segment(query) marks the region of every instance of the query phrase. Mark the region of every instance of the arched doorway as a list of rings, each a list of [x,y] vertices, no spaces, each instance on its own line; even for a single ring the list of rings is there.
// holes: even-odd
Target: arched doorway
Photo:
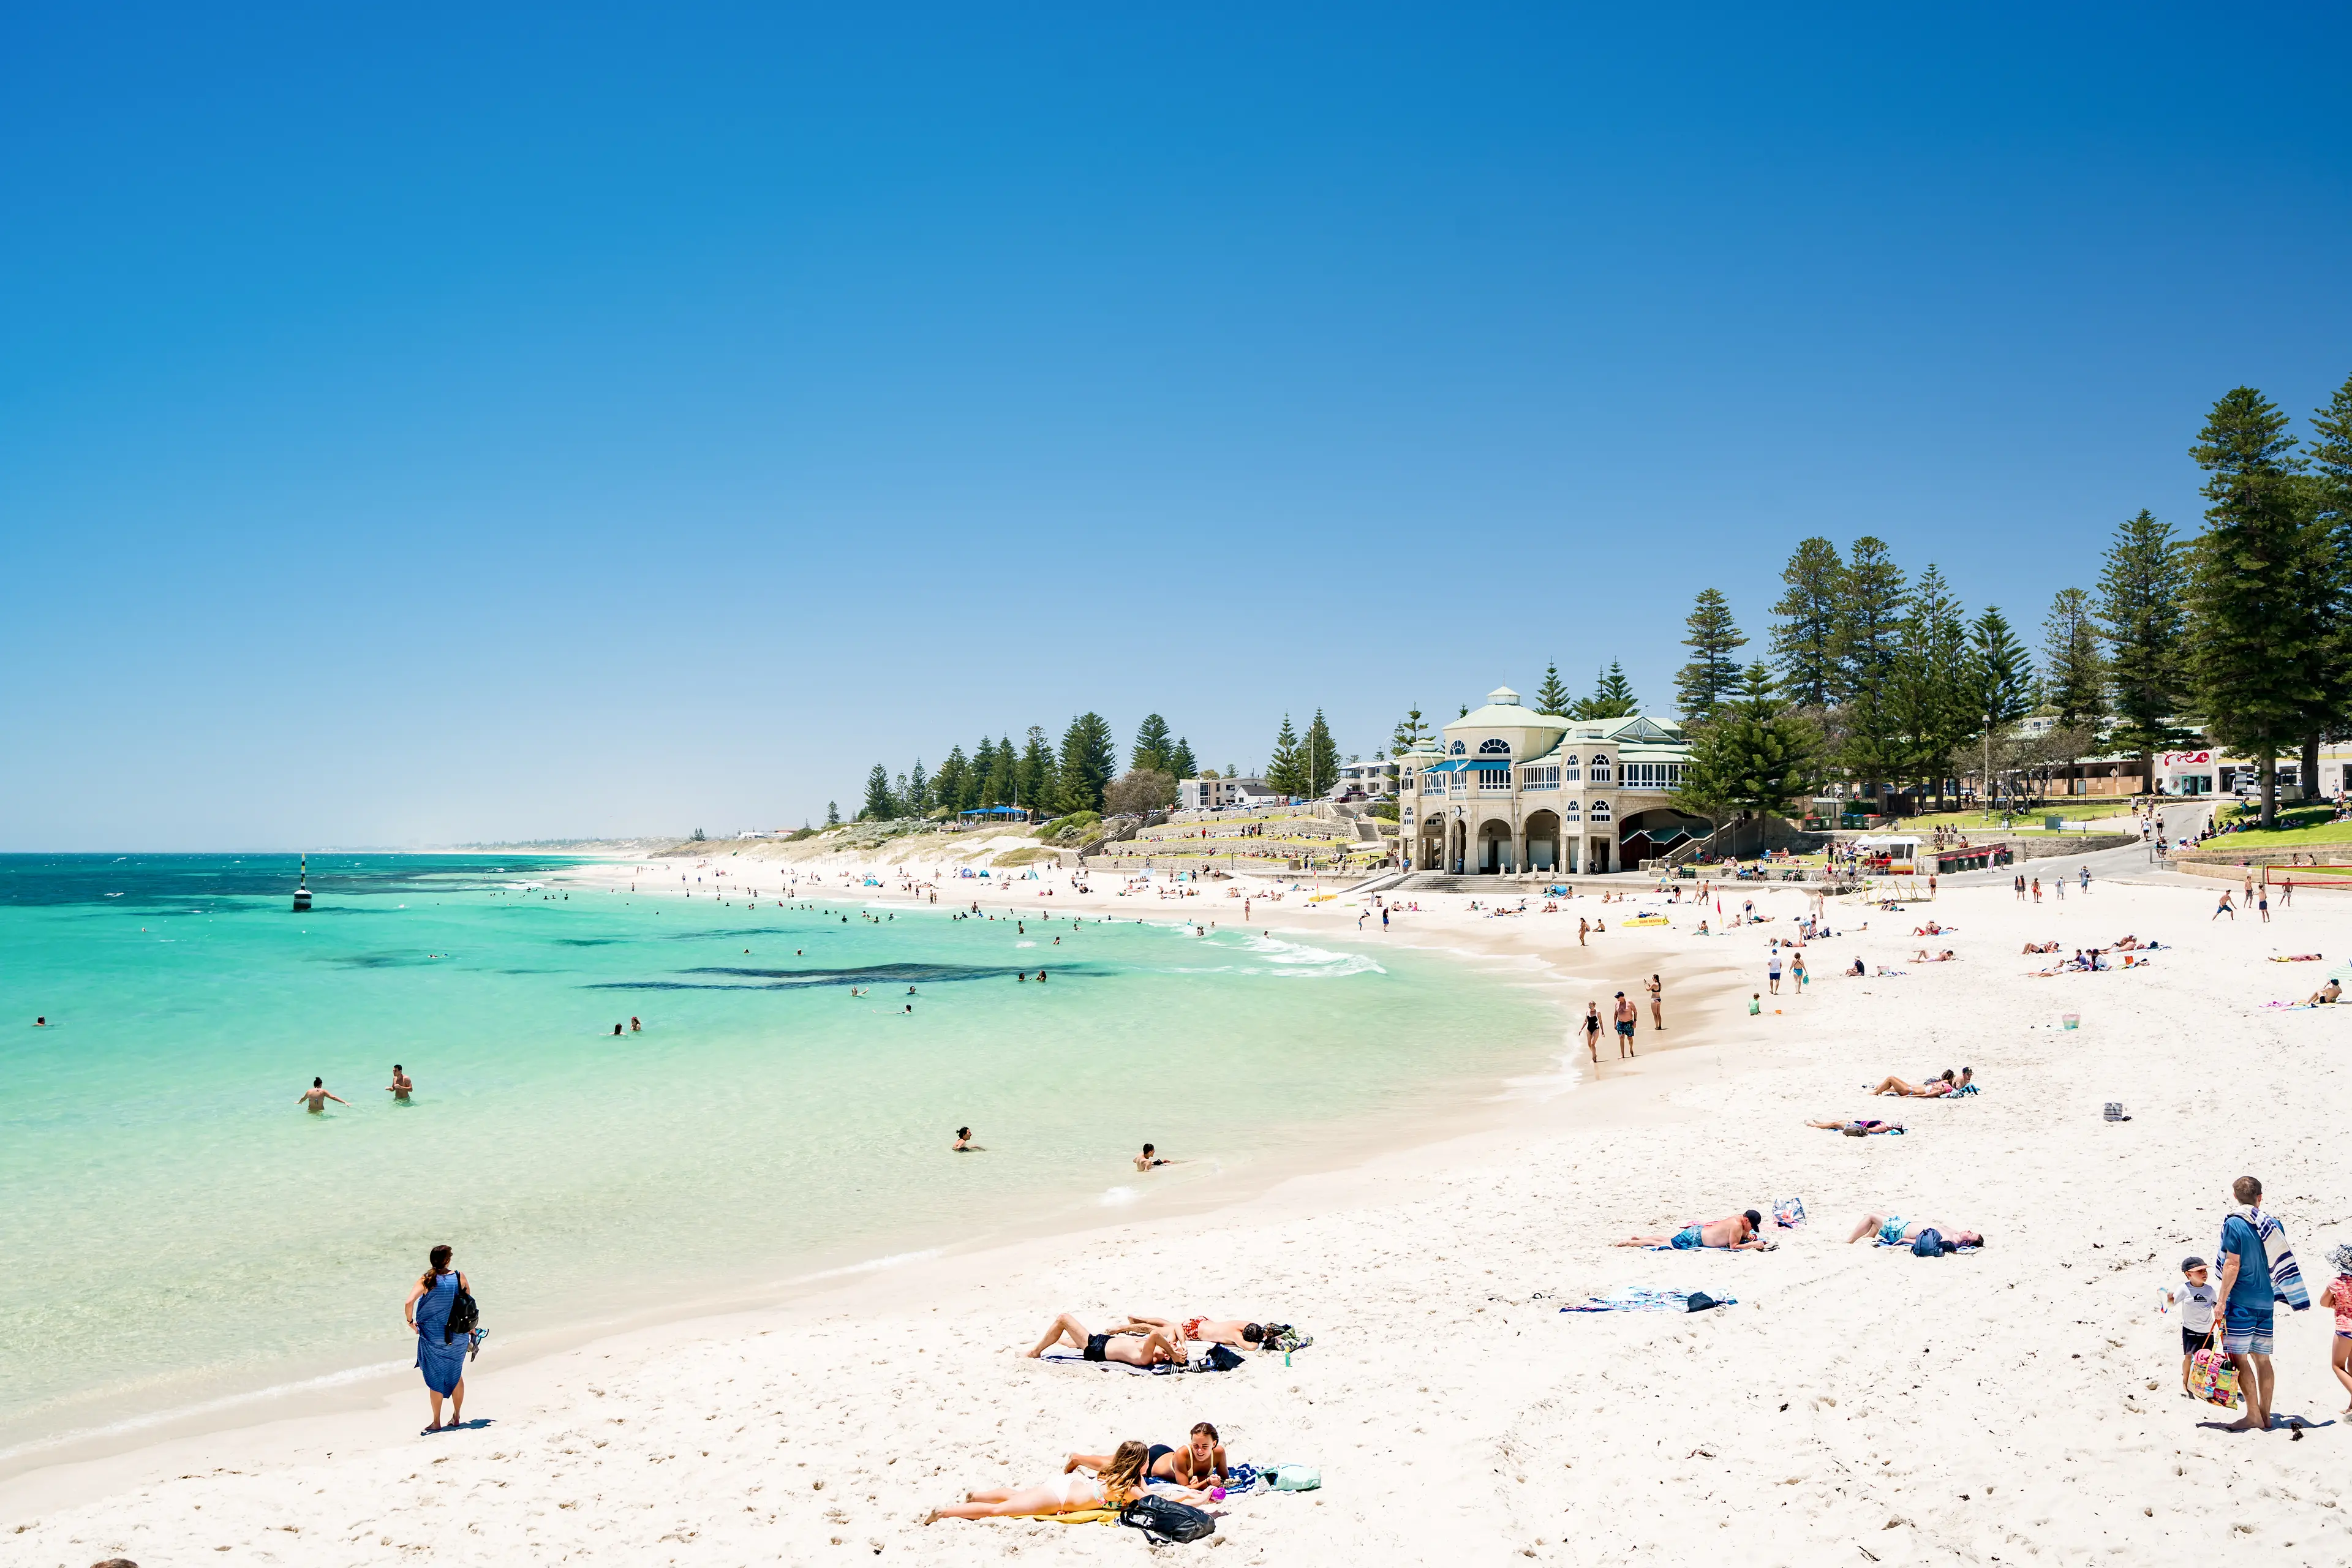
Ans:
[[[1506,874],[1517,870],[1513,829],[1507,822],[1489,818],[1479,826],[1477,870],[1484,874]]]
[[[1530,813],[1524,826],[1525,858],[1528,870],[1547,872],[1563,869],[1566,864],[1559,816],[1546,808]]]

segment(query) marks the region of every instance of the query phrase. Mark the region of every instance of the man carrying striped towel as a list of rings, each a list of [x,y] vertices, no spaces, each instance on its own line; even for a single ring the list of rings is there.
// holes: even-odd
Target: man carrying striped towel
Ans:
[[[2261,1208],[2262,1186],[2258,1179],[2244,1175],[2232,1184],[2233,1197],[2243,1207],[2225,1217],[2217,1258],[2221,1268],[2218,1291],[2226,1306],[2224,1350],[2237,1363],[2240,1388],[2247,1405],[2245,1415],[2231,1430],[2267,1430],[2274,1376],[2271,1360],[2275,1300],[2284,1297],[2294,1310],[2308,1310],[2310,1302],[2279,1219]]]

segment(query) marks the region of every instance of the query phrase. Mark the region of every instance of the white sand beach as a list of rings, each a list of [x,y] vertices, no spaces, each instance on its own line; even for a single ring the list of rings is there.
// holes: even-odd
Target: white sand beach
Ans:
[[[2179,1320],[2155,1310],[2186,1252],[2210,1258],[2234,1176],[2260,1175],[2316,1296],[2331,1243],[2352,1238],[2352,1175],[2325,1154],[2346,1110],[2352,1009],[2265,1010],[2352,970],[2352,895],[2308,889],[2273,920],[2209,922],[2215,888],[2108,883],[2029,906],[2002,886],[1954,889],[1897,914],[1832,901],[1836,938],[1806,947],[1812,984],[1745,1006],[1806,896],[1746,889],[1773,921],[1701,939],[1686,904],[1667,929],[1621,929],[1622,907],[1580,897],[1556,913],[1487,919],[1431,894],[1381,933],[1345,902],[1254,904],[1254,926],[1548,960],[1574,1002],[1667,977],[1667,1021],[1571,1092],[1498,1100],[1484,1130],[1290,1180],[1248,1203],[876,1269],[795,1304],[604,1340],[524,1364],[501,1363],[495,1338],[469,1378],[470,1431],[422,1437],[423,1393],[410,1384],[379,1405],[185,1437],[0,1482],[6,1562],[74,1568],[119,1554],[141,1563],[913,1563],[1139,1561],[1134,1531],[1045,1521],[917,1521],[972,1488],[1048,1479],[1071,1450],[1106,1452],[1125,1437],[1177,1445],[1193,1421],[1214,1421],[1234,1459],[1318,1467],[1320,1490],[1236,1499],[1195,1557],[1278,1564],[1536,1563],[2342,1562],[2352,1552],[2346,1394],[2328,1371],[2329,1312],[2279,1313],[2277,1410],[2308,1430],[2223,1434],[2230,1415],[2181,1398]],[[1244,1316],[1296,1323],[1316,1343],[1229,1373],[1151,1378],[1022,1358],[1059,1310],[1103,1327],[1119,1314]],[[1766,1254],[1635,1252],[1609,1244],[1797,1195],[1811,1216]],[[1935,1217],[1988,1234],[1984,1251],[1929,1260],[1844,1239],[1867,1212]],[[2165,943],[2147,968],[2033,979],[2025,941],[2104,946],[2128,932]],[[1622,1285],[1705,1290],[1738,1305],[1696,1316],[1559,1310]],[[1157,898],[1075,897],[1059,877],[971,898],[1166,917]],[[1969,1066],[1982,1093],[1958,1100],[1871,1099],[1864,1084]],[[1906,1136],[1848,1138],[1804,1123],[1862,1115],[1904,1121]],[[1580,951],[1575,922],[1600,914],[1612,928]],[[1911,963],[1921,946],[1955,949],[1958,963]],[[1230,921],[1221,892],[1182,907]],[[1855,956],[1901,975],[1845,976]],[[407,1282],[385,1281],[387,1321]]]

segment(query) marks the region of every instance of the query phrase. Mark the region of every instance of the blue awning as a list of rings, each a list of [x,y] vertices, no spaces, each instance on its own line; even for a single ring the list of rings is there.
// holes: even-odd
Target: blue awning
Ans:
[[[1513,763],[1507,758],[1478,758],[1468,760],[1465,764],[1470,770],[1482,772],[1496,771],[1508,771]]]
[[[1453,760],[1428,765],[1420,770],[1424,773],[1448,773],[1462,771],[1466,764],[1463,760]]]

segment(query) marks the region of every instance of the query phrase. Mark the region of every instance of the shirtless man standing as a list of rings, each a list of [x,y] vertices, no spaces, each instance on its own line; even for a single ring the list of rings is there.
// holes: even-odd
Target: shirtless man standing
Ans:
[[[1687,1226],[1673,1236],[1635,1237],[1614,1245],[1621,1247],[1671,1247],[1683,1251],[1709,1247],[1735,1250],[1765,1250],[1767,1244],[1760,1236],[1761,1213],[1752,1209],[1721,1219]]]
[[[323,1102],[331,1099],[339,1104],[349,1104],[323,1089],[323,1079],[314,1077],[313,1085],[298,1097],[298,1100],[305,1102],[310,1112],[315,1114],[323,1112]]]
[[[1633,1042],[1638,1018],[1637,1008],[1621,991],[1615,994],[1614,1020],[1619,1039],[1621,1058],[1634,1055]]]
[[[414,1086],[412,1080],[405,1075],[401,1064],[394,1064],[393,1070],[393,1083],[387,1087],[387,1092],[394,1093],[396,1104],[409,1104]]]

